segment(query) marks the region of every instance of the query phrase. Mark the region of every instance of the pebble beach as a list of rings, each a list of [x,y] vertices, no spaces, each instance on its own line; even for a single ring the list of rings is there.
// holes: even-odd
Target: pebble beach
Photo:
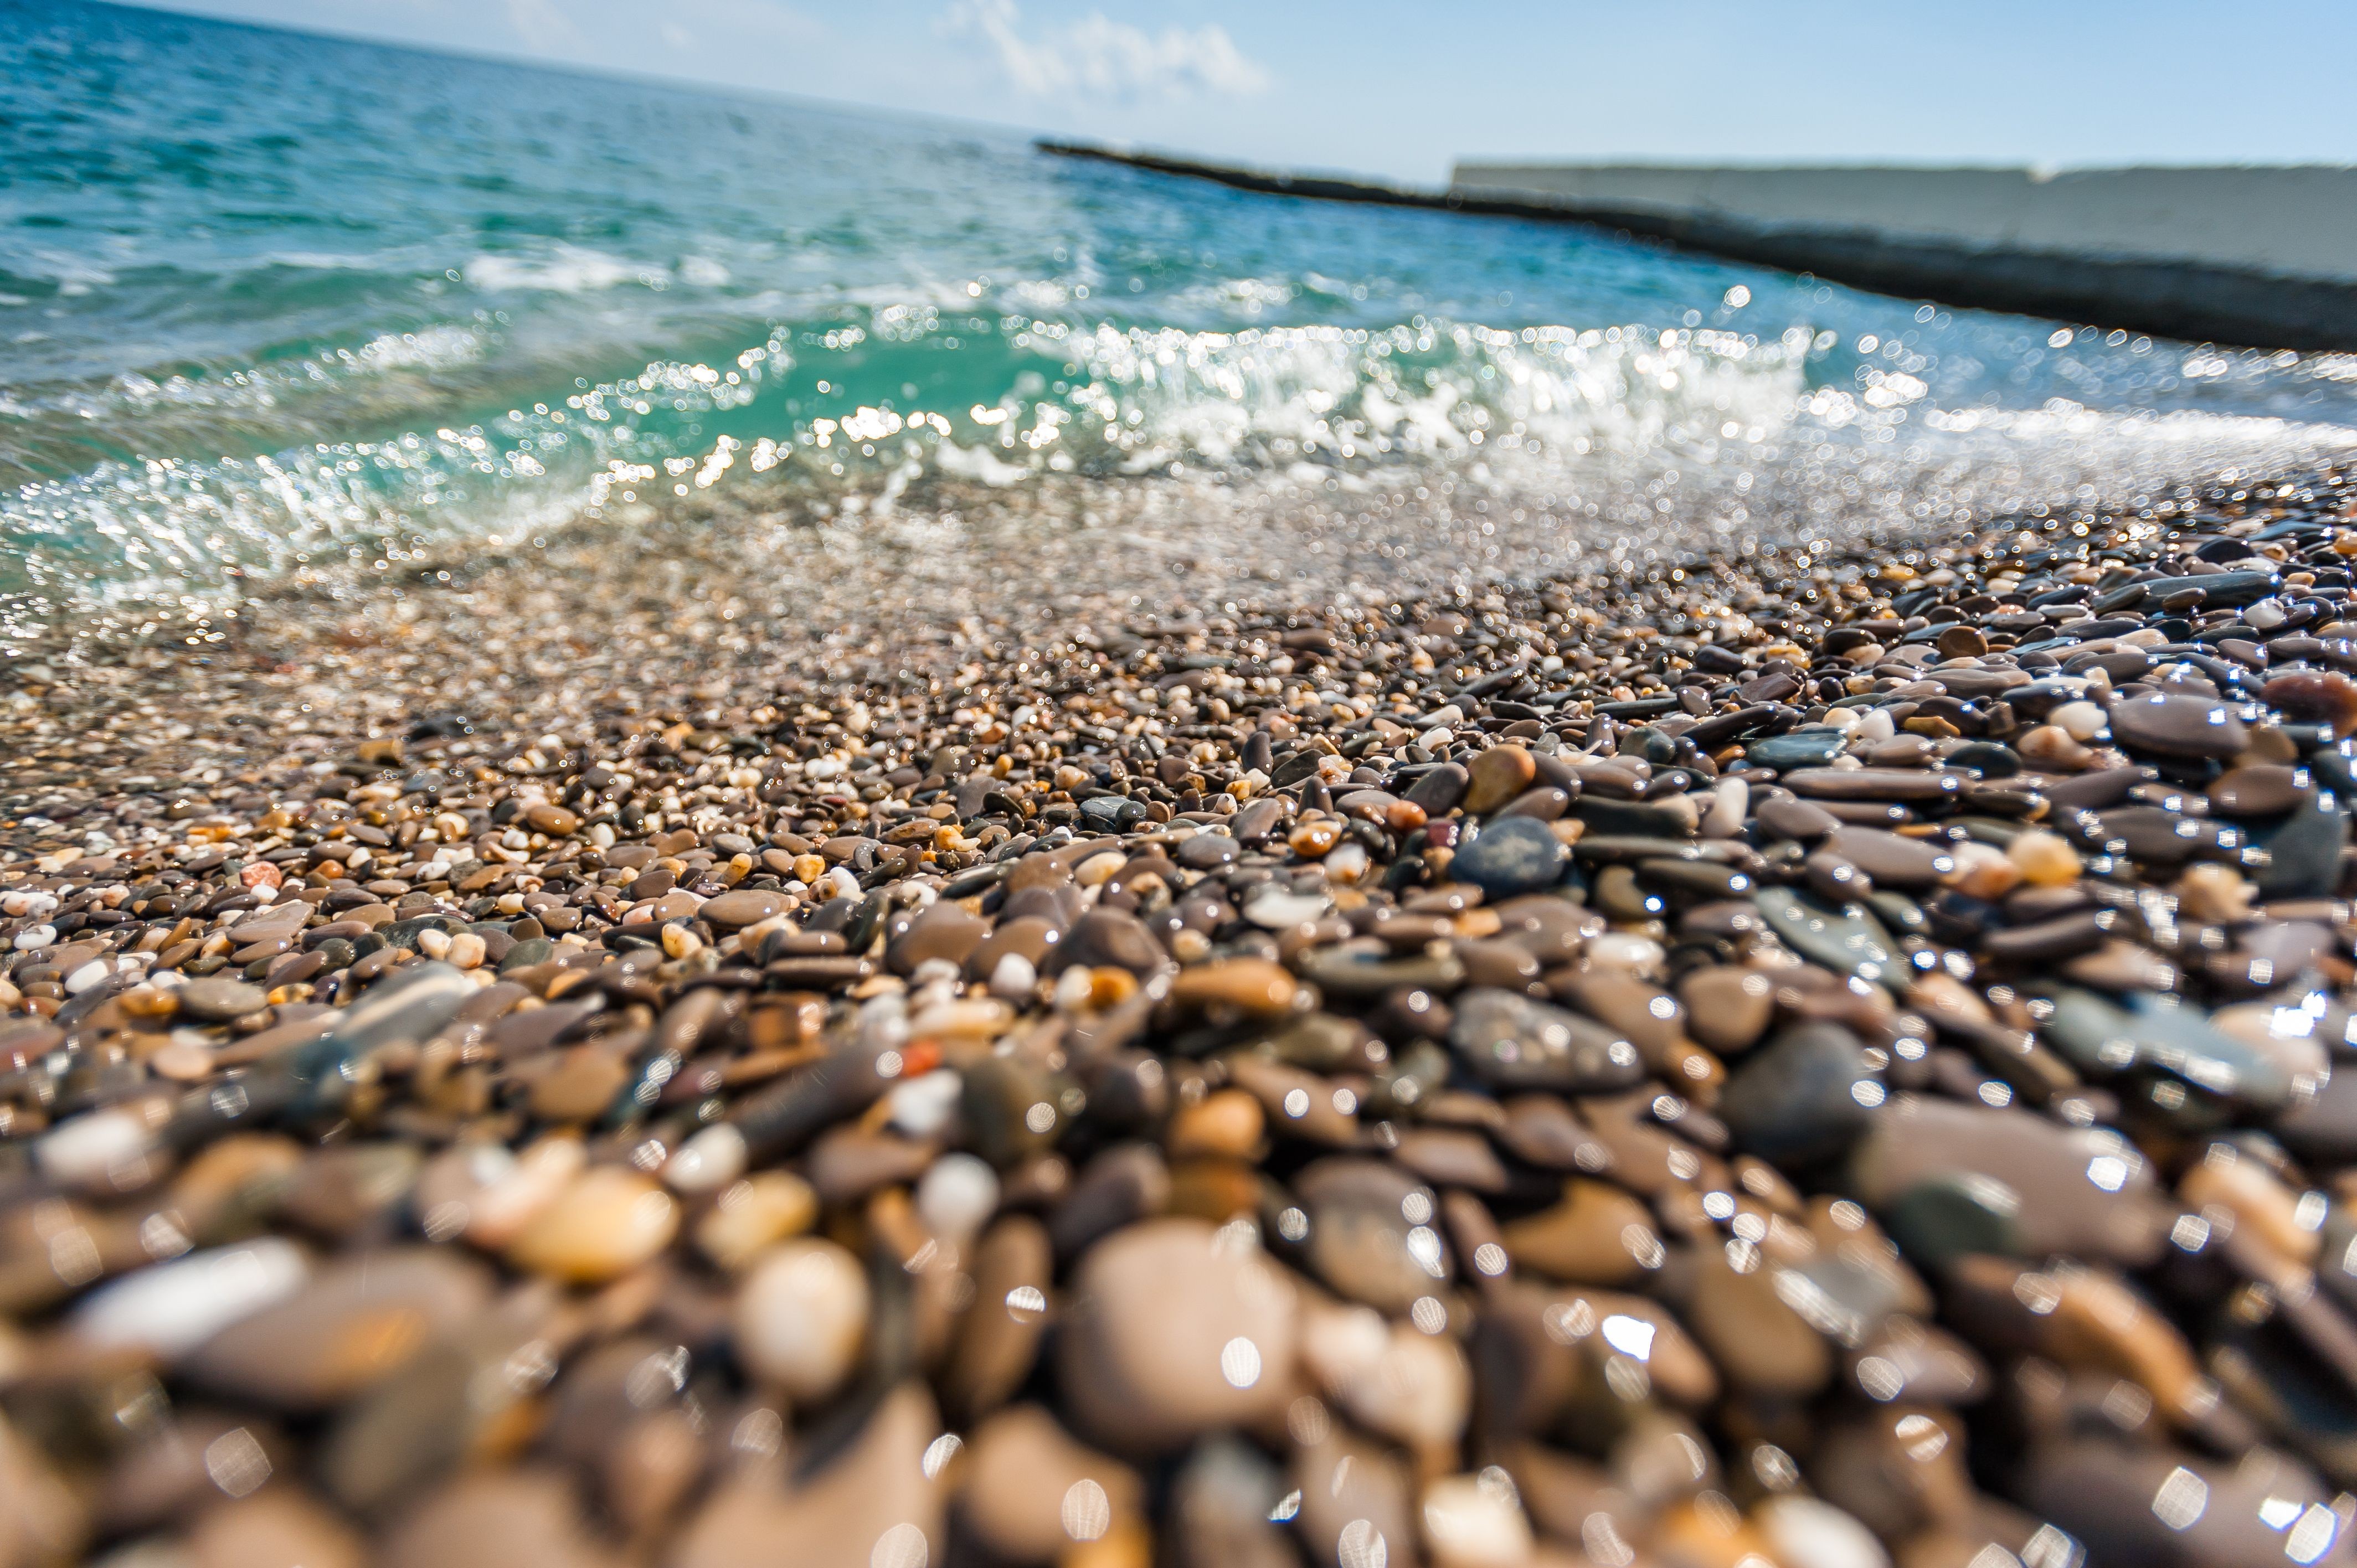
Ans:
[[[1970,531],[1516,573],[1517,521],[1466,508],[1410,555],[1384,506],[1323,517],[1316,577],[1232,571],[1252,543],[1173,505],[1127,525],[945,529],[924,509],[844,544],[826,527],[585,529],[519,557],[453,549],[393,580],[267,584],[168,634],[34,650],[0,736],[0,1563],[721,1568],[724,1564],[1535,1568],[2233,1568],[2357,1561],[2357,972],[2347,814],[2357,793],[2357,473],[2332,467]]]
[[[2211,343],[1885,295],[1567,221],[1288,197],[1064,156],[1006,127],[333,38],[87,0],[0,0],[0,1568],[2357,1568],[2357,357]],[[759,5],[614,17],[762,71],[844,53],[857,15],[756,49]],[[913,93],[930,55],[1047,38],[1043,8],[957,5],[864,62]],[[1135,37],[1141,70],[1216,26],[1086,19],[1074,42]],[[1287,50],[1380,114],[1391,89]],[[1683,138],[1696,102],[1649,86]],[[1883,92],[1880,64],[1820,95]]]

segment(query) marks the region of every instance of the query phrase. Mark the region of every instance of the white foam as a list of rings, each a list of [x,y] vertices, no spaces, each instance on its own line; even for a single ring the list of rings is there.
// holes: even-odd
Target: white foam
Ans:
[[[468,286],[485,292],[543,290],[569,294],[595,293],[634,281],[670,281],[670,269],[645,263],[635,263],[587,248],[559,244],[544,259],[479,253],[464,263],[461,274]]]

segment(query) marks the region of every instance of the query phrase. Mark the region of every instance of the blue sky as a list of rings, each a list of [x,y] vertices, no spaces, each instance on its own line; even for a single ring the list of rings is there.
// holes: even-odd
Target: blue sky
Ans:
[[[1398,0],[171,0],[168,8],[474,53],[692,80],[1255,161],[1439,180],[1455,156],[2019,163],[2064,166],[2134,162],[2357,162],[2357,115],[2347,113],[2347,62],[2357,58],[2357,5],[2349,0],[1891,0],[1880,5],[1762,0],[1512,0],[1453,7]]]

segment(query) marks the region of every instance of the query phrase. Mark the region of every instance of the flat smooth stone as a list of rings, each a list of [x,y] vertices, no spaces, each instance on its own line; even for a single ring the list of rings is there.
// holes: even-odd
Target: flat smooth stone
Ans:
[[[1490,898],[1499,900],[1543,890],[1559,881],[1570,853],[1547,823],[1525,816],[1493,820],[1470,843],[1458,851],[1450,865],[1450,875],[1482,888]]]
[[[2178,696],[2157,693],[2115,702],[2108,712],[2113,738],[2125,748],[2164,757],[2194,759],[2230,757],[2242,752],[2248,743],[2248,731],[2225,703],[2194,696]]]
[[[1834,911],[1787,888],[1768,888],[1754,895],[1754,902],[1780,939],[1803,956],[1840,972],[1877,982],[1894,991],[1902,991],[1910,980],[1891,938],[1863,904],[1850,903]]]
[[[1745,747],[1745,761],[1758,766],[1783,769],[1823,767],[1843,753],[1847,744],[1847,733],[1829,725],[1808,725],[1755,742]]]
[[[1831,1023],[1807,1023],[1786,1029],[1745,1059],[1722,1089],[1717,1112],[1740,1147],[1770,1162],[1805,1164],[1838,1155],[1867,1127],[1885,1093],[1868,1070],[1860,1044],[1847,1029]]]
[[[1849,769],[1825,768],[1801,769],[1785,774],[1781,781],[1798,795],[1833,800],[1882,802],[1928,802],[1946,800],[1958,794],[1968,780],[1962,774],[1924,769],[1864,768]]]
[[[2119,1006],[2085,991],[2065,990],[2054,995],[2054,1011],[2044,1030],[2049,1041],[2083,1070],[2115,1074],[2139,1067],[2156,1068],[2221,1098],[2269,1111],[2287,1105],[2294,1089],[2290,1077],[2279,1063],[2212,1026],[2201,1008],[2153,995],[2130,996]]]
[[[1448,1038],[1475,1077],[1498,1090],[1540,1089],[1577,1094],[1627,1088],[1642,1079],[1645,1070],[1636,1047],[1622,1036],[1588,1018],[1507,991],[1482,988],[1467,991],[1455,999],[1456,1016]]]

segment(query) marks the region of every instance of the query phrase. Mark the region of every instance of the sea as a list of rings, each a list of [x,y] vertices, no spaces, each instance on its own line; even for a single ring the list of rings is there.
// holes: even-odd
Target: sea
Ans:
[[[2357,357],[2236,349],[1883,296],[1572,226],[1288,199],[1039,152],[1019,131],[850,112],[817,102],[572,73],[63,0],[0,0],[0,638],[253,592],[276,579],[358,583],[462,553],[678,513],[704,526],[862,528],[978,496],[1018,510],[1030,493],[1178,494],[1188,507],[1249,509],[1280,558],[1290,505],[1361,494],[1509,502],[1566,559],[1754,548],[1764,539],[1953,533],[2021,512],[2068,520],[2345,456],[2357,439]]]

